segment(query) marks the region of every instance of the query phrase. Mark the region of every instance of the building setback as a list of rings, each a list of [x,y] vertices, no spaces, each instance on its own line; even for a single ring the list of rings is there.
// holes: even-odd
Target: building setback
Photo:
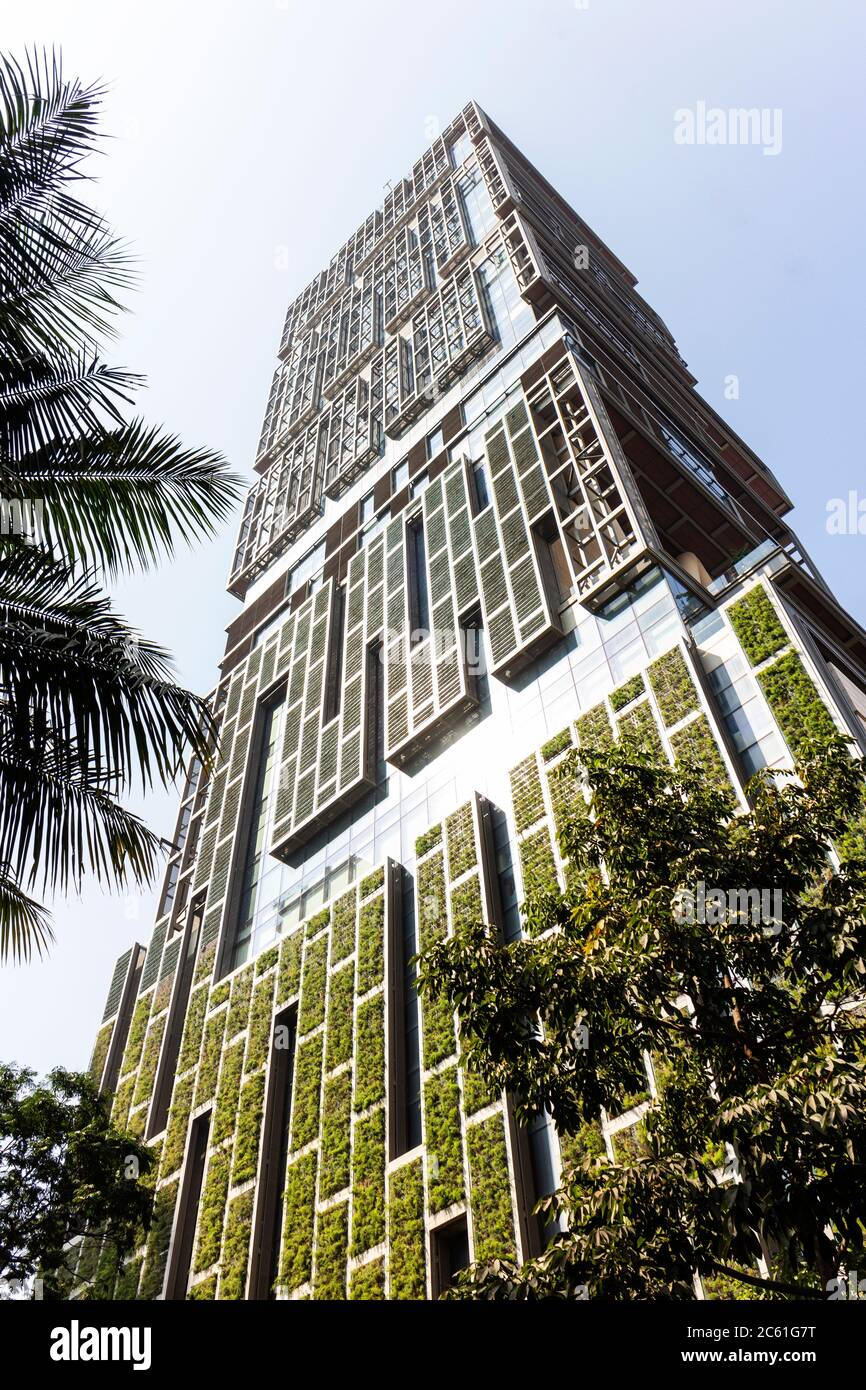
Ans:
[[[698,764],[744,807],[744,784],[759,767],[788,768],[806,729],[834,725],[866,746],[866,634],[838,605],[785,520],[792,504],[771,472],[701,398],[666,326],[636,292],[634,277],[474,102],[468,105],[289,307],[229,583],[243,607],[230,626],[215,699],[221,741],[209,780],[190,768],[153,936],[118,961],[92,1060],[93,1073],[115,1096],[113,1114],[157,1152],[153,1225],[112,1289],[115,1298],[432,1298],[472,1259],[523,1259],[542,1248],[533,1202],[558,1183],[563,1152],[552,1126],[517,1127],[508,1096],[491,1094],[463,1068],[454,1017],[415,996],[412,955],[465,920],[482,916],[511,941],[521,934],[520,904],[533,883],[564,881],[555,828],[565,795],[560,768],[574,745],[630,730],[672,759]],[[598,1140],[612,1156],[627,1147],[656,1082],[648,1061],[646,1090],[626,1116],[602,1116]],[[98,1243],[82,1243],[78,1283],[101,1267]]]

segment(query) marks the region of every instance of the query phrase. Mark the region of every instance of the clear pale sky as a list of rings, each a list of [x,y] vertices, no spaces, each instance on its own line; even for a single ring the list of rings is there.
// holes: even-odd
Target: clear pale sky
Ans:
[[[638,276],[640,290],[670,326],[705,396],[775,471],[795,502],[794,527],[844,604],[866,623],[866,536],[827,534],[827,503],[854,490],[866,497],[866,469],[855,419],[864,392],[863,153],[866,10],[861,0],[738,0],[696,5],[693,0],[464,0],[425,5],[387,0],[322,3],[270,0],[28,1],[26,7],[1,0],[2,46],[20,55],[29,43],[61,45],[68,73],[111,82],[104,123],[111,135],[93,197],[140,257],[143,279],[109,359],[148,375],[139,408],[191,444],[217,446],[249,478],[286,305],[382,198],[384,182],[399,177],[471,96],[477,100]],[[36,1067],[86,1066],[116,956],[133,940],[149,940],[156,891],[126,902],[89,887],[80,899],[55,904],[56,943],[47,961],[0,969],[0,1057]],[[213,687],[227,623],[238,608],[224,590],[235,526],[215,541],[117,589],[117,603],[134,624],[173,650],[181,680],[202,692]],[[769,157],[760,147],[675,143],[675,112],[708,107],[781,110],[782,151]],[[173,831],[176,796],[161,792],[146,799],[143,812],[162,834]],[[739,379],[739,399],[725,399],[725,379]]]

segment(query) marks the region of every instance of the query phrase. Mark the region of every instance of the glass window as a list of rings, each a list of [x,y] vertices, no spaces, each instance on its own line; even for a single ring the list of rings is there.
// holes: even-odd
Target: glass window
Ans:
[[[681,630],[681,625],[678,612],[662,612],[658,620],[644,628],[643,634],[648,653],[652,657],[659,655],[669,648]]]
[[[402,947],[404,1004],[403,1027],[403,1065],[405,1069],[403,1083],[404,1121],[397,1132],[406,1131],[401,1151],[406,1151],[417,1146],[422,1140],[421,1109],[421,1064],[419,1030],[419,1004],[415,982],[414,958],[416,953],[414,884],[412,879],[406,874],[402,899]]]
[[[490,413],[490,408],[496,404],[502,394],[503,389],[503,381],[501,369],[487,380],[482,388],[482,397],[486,414]]]
[[[519,939],[521,934],[521,924],[518,896],[515,881],[508,827],[506,816],[501,810],[496,810],[493,815],[493,823],[495,858],[502,914],[502,926],[504,941],[509,942]]]
[[[191,762],[188,773],[186,786],[184,796],[189,797],[197,787],[202,768],[202,764],[198,757],[194,757]],[[219,713],[224,706],[227,687],[224,687],[218,710]]]
[[[266,903],[267,894],[263,891],[268,872],[275,865],[267,851],[276,797],[272,795],[274,789],[278,742],[285,700],[284,696],[266,709],[260,733],[259,756],[252,811],[248,829],[241,887],[241,897],[236,926],[233,956],[230,968],[235,968],[254,954],[253,931],[259,911]]]
[[[449,155],[452,166],[457,169],[463,164],[472,152],[473,148],[471,138],[466,130],[451,143],[449,150]]]
[[[408,460],[403,460],[392,469],[392,491],[398,491],[405,486],[408,480]]]
[[[363,525],[373,517],[374,509],[374,494],[371,492],[360,501],[360,521]]]
[[[269,619],[262,627],[257,630],[254,640],[254,646],[258,647],[264,643],[280,629],[286,620],[287,614],[286,610],[283,608],[273,617]]]
[[[463,417],[466,425],[471,426],[484,415],[486,406],[483,389],[479,389],[465,399],[463,403]]]
[[[461,178],[458,185],[458,191],[466,217],[470,227],[473,241],[476,245],[480,244],[497,223],[497,217],[487,190],[477,166],[472,166]]]
[[[431,1232],[431,1256],[433,1295],[436,1299],[453,1285],[459,1273],[471,1264],[467,1223],[467,1217],[463,1215],[444,1226],[440,1226]]]
[[[354,869],[354,861],[350,858],[329,873],[327,890],[329,897],[336,896],[348,887],[352,880]]]
[[[319,574],[324,565],[326,544],[324,540],[301,559],[288,575],[286,591],[289,595],[293,594],[314,576]]]
[[[709,679],[727,727],[747,776],[751,776],[763,767],[772,766],[784,756],[784,748],[763,700],[754,695],[751,680],[737,676],[742,668],[738,658],[717,665],[709,674]]]
[[[304,894],[303,905],[303,911],[305,918],[313,915],[321,909],[325,901],[325,883],[324,879],[311,888]]]
[[[441,426],[427,436],[427,458],[431,459],[441,452],[444,446],[443,430]]]
[[[429,476],[426,470],[418,475],[413,479],[410,488],[410,498],[414,499],[422,494],[429,484]]]
[[[177,860],[171,864],[169,872],[160,912],[162,916],[170,910],[174,900],[178,877],[180,872],[180,861]]]
[[[176,834],[175,849],[178,851],[182,850],[185,844],[189,824],[192,812],[192,807],[190,803],[183,807]]]
[[[407,535],[407,565],[409,573],[410,605],[410,614],[411,624],[414,634],[426,634],[429,630],[430,619],[426,569],[426,548],[423,523],[419,517],[417,522],[410,524]],[[400,813],[395,808],[395,817]]]
[[[388,523],[389,519],[389,510],[386,508],[373,520],[367,524],[360,533],[358,543],[358,548],[362,549],[371,543],[373,539],[383,531]]]
[[[727,500],[727,493],[717,480],[708,461],[698,457],[696,452],[676,431],[662,423],[659,428],[671,452],[677,457],[720,499]]]
[[[472,476],[475,494],[476,512],[482,512],[489,504],[490,500],[485,463],[482,459],[472,464]]]
[[[277,910],[281,919],[282,925],[282,934],[288,934],[290,929],[298,924],[301,919],[301,907],[302,899],[299,895],[293,899],[280,901]]]
[[[487,310],[501,344],[506,347],[513,346],[535,323],[534,317],[527,303],[522,298],[504,248],[499,247],[478,267],[478,276],[483,287]]]
[[[544,1112],[532,1121],[529,1127],[529,1143],[530,1159],[533,1182],[536,1197],[546,1196],[553,1192],[557,1185],[554,1173],[552,1150],[554,1135],[548,1112]],[[542,1217],[536,1217],[542,1240],[545,1245],[558,1233],[559,1226],[556,1220],[544,1225]]]

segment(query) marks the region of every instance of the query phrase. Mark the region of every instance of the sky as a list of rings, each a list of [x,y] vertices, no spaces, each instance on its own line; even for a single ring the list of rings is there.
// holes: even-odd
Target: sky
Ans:
[[[249,479],[287,302],[311,279],[468,99],[475,98],[638,277],[640,291],[670,327],[703,395],[779,476],[795,505],[794,528],[842,603],[866,625],[866,535],[827,530],[834,499],[866,500],[866,471],[855,421],[864,373],[862,233],[866,212],[862,167],[866,7],[858,0],[735,0],[695,6],[694,0],[440,0],[432,6],[389,0],[233,0],[0,2],[3,47],[20,57],[31,44],[61,46],[67,73],[109,83],[103,126],[110,135],[91,196],[138,257],[141,280],[108,358],[149,378],[138,408],[192,445],[217,447]],[[56,942],[46,960],[0,968],[0,1058],[37,1069],[86,1066],[116,957],[134,940],[148,942],[157,890],[123,899],[88,885],[80,898],[54,903]],[[202,693],[213,687],[235,601],[224,592],[236,522],[215,539],[115,588],[117,605],[135,626],[173,651],[180,681]],[[753,143],[712,142],[713,112],[740,108],[764,111],[764,136]],[[172,833],[177,797],[171,789],[131,803],[165,836]]]

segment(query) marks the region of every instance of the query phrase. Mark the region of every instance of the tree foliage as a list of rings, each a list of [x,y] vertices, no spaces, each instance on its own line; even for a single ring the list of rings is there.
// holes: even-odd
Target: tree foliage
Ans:
[[[149,1223],[152,1195],[145,1180],[153,1160],[149,1150],[132,1137],[117,1130],[110,1120],[111,1103],[88,1075],[55,1068],[44,1083],[36,1084],[33,1071],[0,1063],[0,1279],[21,1282],[39,1273],[49,1294],[69,1287],[78,1253],[77,1236],[96,1242],[110,1231],[107,1253],[112,1274]]]
[[[866,856],[851,826],[863,820],[863,768],[839,737],[808,748],[795,776],[760,773],[749,786],[750,812],[732,817],[730,803],[694,771],[674,770],[627,745],[570,755],[574,811],[559,834],[569,879],[564,892],[537,892],[525,907],[534,935],[504,946],[481,922],[466,926],[422,956],[419,983],[425,992],[443,992],[458,1013],[466,1053],[492,1089],[508,1088],[523,1121],[548,1111],[573,1155],[559,1191],[539,1204],[543,1218],[560,1226],[542,1254],[522,1267],[479,1265],[462,1279],[459,1295],[473,1297],[693,1298],[694,1276],[728,1282],[738,1296],[822,1296],[841,1268],[863,1267],[866,1208]],[[652,1059],[657,1085],[630,1145],[616,1149],[617,1162],[586,1140],[603,1110],[611,1119],[625,1112],[648,1086],[645,1057]],[[782,918],[768,920],[733,889],[781,891]],[[683,892],[697,896],[701,883],[726,895],[705,913],[683,911]],[[589,788],[589,814],[582,814],[584,785]]]

